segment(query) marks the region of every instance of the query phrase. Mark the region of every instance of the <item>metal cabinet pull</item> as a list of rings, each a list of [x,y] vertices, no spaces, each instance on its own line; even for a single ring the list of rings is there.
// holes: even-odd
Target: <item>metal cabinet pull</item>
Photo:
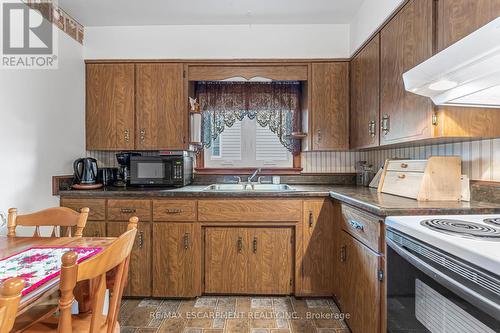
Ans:
[[[376,133],[376,122],[372,120],[372,121],[369,122],[368,131],[369,129],[369,134],[371,137],[375,137]]]
[[[408,168],[408,164],[406,163],[401,163],[401,168]]]
[[[122,213],[136,213],[136,209],[134,208],[121,208],[120,211]]]
[[[129,129],[125,129],[124,134],[124,139],[127,144],[130,140],[130,131]]]
[[[313,212],[311,211],[309,211],[309,228],[312,228],[313,226]]]
[[[186,249],[186,251],[189,247],[189,233],[185,233],[184,236],[184,240],[183,238],[184,244],[184,249]]]
[[[142,231],[140,231],[138,235],[138,243],[139,249],[142,249],[144,244],[144,232]]]
[[[361,223],[357,221],[351,220],[350,219],[349,223],[353,228],[360,231],[364,231],[364,225]]]
[[[182,210],[180,209],[167,209],[164,211],[168,214],[177,214],[182,213]]]
[[[389,133],[390,129],[390,116],[386,114],[384,115],[383,116],[381,122],[381,129],[383,134],[386,135]]]
[[[340,251],[340,260],[341,262],[345,262],[346,260],[346,246],[344,245],[345,246],[341,246]]]
[[[253,253],[257,253],[257,249],[258,243],[257,243],[258,241],[256,237],[254,237],[253,242]]]
[[[319,144],[322,140],[322,136],[321,131],[319,128],[317,131],[317,141]]]
[[[406,175],[405,174],[402,174],[398,175],[398,178],[401,179],[405,179],[406,177]]]
[[[237,247],[238,253],[241,253],[242,251],[243,246],[242,242],[242,238],[240,237],[238,237],[237,243]]]
[[[145,141],[146,131],[145,129],[140,129],[140,141],[143,142]]]

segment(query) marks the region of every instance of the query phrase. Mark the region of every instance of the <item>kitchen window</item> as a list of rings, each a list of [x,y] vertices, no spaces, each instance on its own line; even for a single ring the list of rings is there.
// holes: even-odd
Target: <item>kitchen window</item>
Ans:
[[[210,168],[260,167],[277,168],[291,168],[293,165],[293,156],[281,143],[276,135],[267,127],[260,126],[255,119],[246,118],[241,121],[235,122],[233,126],[225,129],[212,143],[211,147],[205,149],[204,159],[205,167]]]

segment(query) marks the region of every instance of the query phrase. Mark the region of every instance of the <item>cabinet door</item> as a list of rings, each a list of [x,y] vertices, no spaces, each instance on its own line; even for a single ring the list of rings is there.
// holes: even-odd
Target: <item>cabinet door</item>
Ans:
[[[201,255],[200,246],[201,240],[199,230],[199,225],[192,223],[153,223],[153,297],[194,297],[200,295],[200,277]]]
[[[290,294],[292,290],[292,286],[293,282],[292,275],[293,254],[292,249],[292,228],[252,228],[248,230],[250,236],[251,246],[251,251],[248,262],[248,287],[247,292],[257,294]]]
[[[351,317],[347,321],[352,332],[355,333],[380,333],[380,287],[381,283],[378,279],[378,272],[380,265],[380,256],[345,232],[342,232],[341,240],[343,268],[342,277],[342,296],[340,300],[341,310],[346,313],[350,313]]]
[[[207,227],[205,231],[205,286],[204,291],[207,293],[243,293],[247,292],[248,258],[250,247],[247,228],[227,228]]]
[[[380,116],[384,129],[381,129],[380,138],[381,145],[398,143],[429,138],[432,134],[432,119],[433,105],[429,98],[417,95],[406,91],[403,83],[402,74],[432,56],[433,50],[433,0],[412,0],[381,30],[381,103]]]
[[[350,120],[350,147],[356,149],[375,147],[379,145],[379,107],[380,85],[380,37],[378,33],[360,52],[351,62],[351,97]]]
[[[303,241],[302,276],[302,287],[301,294],[320,296],[330,296],[333,292],[333,273],[334,271],[332,263],[334,263],[334,242],[332,241],[334,232],[334,222],[333,224],[334,208],[333,203],[329,200],[309,200],[304,202],[303,228]]]
[[[136,140],[136,149],[177,149],[181,150],[186,148],[187,128],[187,107],[184,101],[184,91],[183,68],[183,64],[152,64],[136,64],[136,71],[137,78],[136,83],[136,117],[137,121]]]
[[[151,224],[139,222],[137,236],[131,254],[129,269],[128,282],[124,292],[124,296],[151,296]],[[107,237],[117,237],[126,231],[128,223],[126,222],[107,222]]]
[[[500,16],[500,1],[496,0],[438,0],[438,49],[442,50],[459,40],[488,23],[492,20]]]
[[[348,132],[349,94],[349,62],[336,62],[334,63],[316,63],[312,64],[311,88],[311,112],[309,132],[312,142],[312,150],[320,151],[323,150],[339,150],[348,148]]]
[[[83,231],[83,237],[106,237],[106,223],[103,221],[87,221],[86,225]],[[76,228],[72,228],[75,229],[76,231]]]
[[[86,146],[87,150],[127,150],[134,149],[134,64],[86,64]]]

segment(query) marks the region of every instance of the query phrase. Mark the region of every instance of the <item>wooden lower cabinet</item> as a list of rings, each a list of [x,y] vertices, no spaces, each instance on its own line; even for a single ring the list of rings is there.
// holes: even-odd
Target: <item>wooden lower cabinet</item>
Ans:
[[[83,231],[83,237],[106,237],[106,223],[103,221],[87,221],[86,225]]]
[[[200,228],[198,224],[192,223],[178,223],[164,222],[164,223],[153,223],[153,243],[152,262],[153,288],[152,295],[155,297],[194,297],[201,294],[201,280],[200,276],[201,258],[201,245]]]
[[[248,267],[247,292],[258,294],[291,294],[293,285],[293,275],[292,270],[293,266],[292,235],[292,228],[253,228],[248,230],[249,240],[251,243],[251,252],[248,258]]]
[[[293,262],[292,239],[293,231],[291,227],[247,227],[206,227],[205,232],[205,260],[204,264],[205,282],[205,293],[246,294],[292,294],[293,280]]]
[[[247,230],[243,228],[207,227],[205,230],[205,255],[204,266],[205,284],[204,291],[207,293],[242,293],[246,292],[247,284],[246,280],[248,269],[248,254],[249,248]]]
[[[137,236],[131,253],[129,269],[128,282],[124,292],[124,296],[151,296],[151,227],[151,223],[143,223],[139,222]],[[118,237],[126,231],[128,222],[107,222],[107,237]]]
[[[347,322],[350,328],[353,333],[376,333],[380,332],[381,307],[381,282],[378,277],[381,261],[381,256],[344,231],[343,230],[340,239],[341,257],[340,255],[341,273],[339,276],[341,293],[337,298],[342,312],[351,314]]]
[[[325,296],[332,295],[334,276],[334,262],[333,258],[335,250],[335,243],[333,240],[335,224],[341,221],[334,221],[334,205],[332,201],[328,199],[321,199],[317,200],[310,200],[304,201],[303,212],[302,232],[303,238],[303,255],[300,269],[301,275],[301,287],[298,294],[304,295]]]

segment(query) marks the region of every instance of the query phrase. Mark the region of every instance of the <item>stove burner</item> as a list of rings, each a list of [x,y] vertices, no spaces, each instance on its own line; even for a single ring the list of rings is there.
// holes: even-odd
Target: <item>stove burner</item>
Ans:
[[[436,231],[451,235],[468,238],[500,241],[500,229],[477,223],[459,220],[445,219],[430,219],[421,221],[421,225],[422,225]]]
[[[484,219],[483,222],[488,224],[492,224],[498,226],[500,226],[500,218],[486,218],[488,219]]]

